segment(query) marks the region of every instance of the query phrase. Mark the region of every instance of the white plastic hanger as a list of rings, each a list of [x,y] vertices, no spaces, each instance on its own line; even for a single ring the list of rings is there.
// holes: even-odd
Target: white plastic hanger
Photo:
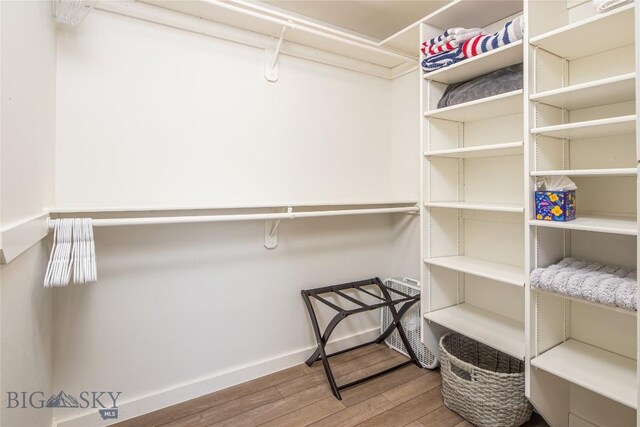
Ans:
[[[72,278],[74,283],[88,283],[97,281],[97,275],[95,249],[92,222],[90,218],[80,218],[76,219],[55,219],[53,245],[44,280],[44,287],[54,287],[67,286]]]

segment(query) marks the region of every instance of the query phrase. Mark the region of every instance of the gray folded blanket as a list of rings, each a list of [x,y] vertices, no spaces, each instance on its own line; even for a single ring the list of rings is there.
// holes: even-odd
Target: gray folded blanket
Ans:
[[[602,264],[593,261],[570,258],[564,259],[558,263],[545,268],[538,268],[531,272],[530,279],[531,286],[542,290],[611,306],[615,306],[632,311],[637,311],[637,282],[636,271],[628,268]]]

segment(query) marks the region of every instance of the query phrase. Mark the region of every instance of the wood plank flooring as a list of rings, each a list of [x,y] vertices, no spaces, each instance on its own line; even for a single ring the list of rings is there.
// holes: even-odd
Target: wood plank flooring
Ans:
[[[389,374],[343,391],[341,402],[334,398],[329,388],[321,363],[317,363],[310,367],[300,365],[126,421],[114,425],[118,427],[199,427],[212,426],[329,427],[368,426],[403,427],[462,427],[473,426],[444,406],[441,390],[441,378],[438,370],[432,371],[411,365]],[[333,370],[339,385],[397,364],[407,358],[383,345],[373,345],[331,358]],[[545,422],[538,417],[526,426],[546,426]]]

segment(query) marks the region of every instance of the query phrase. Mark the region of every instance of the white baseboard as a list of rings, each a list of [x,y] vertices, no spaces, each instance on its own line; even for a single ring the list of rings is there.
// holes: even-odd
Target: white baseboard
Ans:
[[[118,406],[118,420],[102,420],[97,410],[82,413],[76,416],[58,420],[54,419],[53,425],[59,427],[72,427],[105,426],[116,421],[123,421],[173,405],[278,371],[303,363],[308,358],[315,347],[308,347],[290,353],[246,365],[233,367],[204,378],[200,378],[192,381],[174,385],[169,388],[126,401]],[[332,340],[327,347],[330,352],[336,351],[375,339],[381,333],[378,327],[360,333]]]

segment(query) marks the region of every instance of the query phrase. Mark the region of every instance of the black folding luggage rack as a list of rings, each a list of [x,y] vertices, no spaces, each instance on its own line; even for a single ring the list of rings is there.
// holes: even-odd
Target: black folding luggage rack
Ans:
[[[404,315],[420,298],[420,294],[411,296],[384,285],[378,277],[371,279],[301,291],[302,296],[310,316],[318,346],[314,352],[305,363],[310,366],[318,360],[322,361],[330,386],[335,397],[341,401],[340,391],[386,374],[406,366],[412,363],[422,368],[407,338],[400,321]],[[343,385],[337,385],[328,360],[331,357],[373,344],[381,344],[396,328],[406,349],[410,359],[397,365]],[[389,309],[393,318],[393,322],[388,327],[379,337],[374,340],[330,354],[326,354],[325,348],[330,336],[338,324],[344,319],[351,315],[365,312],[385,307]],[[328,324],[322,335],[310,298],[312,297],[338,312]],[[360,308],[348,309],[342,308],[323,298],[319,294],[332,293],[357,305]],[[367,304],[341,291],[348,289],[357,289],[381,301],[375,304]],[[380,291],[380,296],[363,288],[367,286],[377,286]],[[398,294],[400,298],[393,300],[391,293]],[[402,304],[399,309],[395,309],[397,304]]]

